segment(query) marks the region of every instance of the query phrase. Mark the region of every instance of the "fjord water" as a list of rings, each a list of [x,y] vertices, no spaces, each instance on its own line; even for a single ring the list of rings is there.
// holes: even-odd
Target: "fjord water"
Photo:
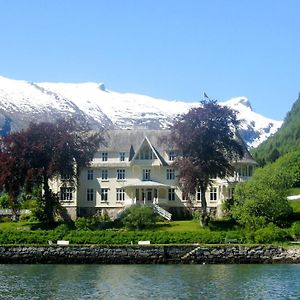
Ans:
[[[7,299],[121,299],[246,299],[300,299],[300,287],[299,283],[300,265],[0,265],[0,299]]]

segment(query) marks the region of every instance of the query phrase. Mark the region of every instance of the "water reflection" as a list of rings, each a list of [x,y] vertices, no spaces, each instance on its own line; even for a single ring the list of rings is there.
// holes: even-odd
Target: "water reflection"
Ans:
[[[7,299],[121,299],[247,299],[300,299],[300,287],[298,283],[298,277],[300,270],[300,265],[0,265],[0,299]]]

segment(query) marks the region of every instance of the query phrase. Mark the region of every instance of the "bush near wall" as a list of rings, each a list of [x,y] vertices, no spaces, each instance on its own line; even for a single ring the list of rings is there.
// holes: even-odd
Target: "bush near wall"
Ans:
[[[0,231],[0,245],[11,244],[31,244],[44,245],[51,241],[55,244],[57,240],[67,240],[72,244],[76,244],[80,245],[89,244],[116,245],[136,244],[142,240],[148,240],[153,244],[213,244],[236,243],[257,243],[266,244],[274,242],[283,242],[291,239],[291,233],[287,230],[273,226],[269,226],[246,235],[243,231],[218,231],[202,230],[199,232],[177,232],[143,231],[123,231],[101,230],[89,231],[83,230],[68,230],[62,227],[57,230],[38,230],[34,231],[30,230],[26,231],[22,230],[10,231]]]

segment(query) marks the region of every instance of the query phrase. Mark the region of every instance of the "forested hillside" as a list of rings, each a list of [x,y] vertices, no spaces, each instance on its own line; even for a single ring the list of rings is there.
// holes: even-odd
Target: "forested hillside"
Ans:
[[[300,93],[298,98],[294,104],[291,110],[287,115],[282,126],[274,135],[270,137],[257,148],[251,151],[254,157],[260,165],[265,165],[266,163],[273,162],[279,157],[289,152],[299,149],[300,145]]]

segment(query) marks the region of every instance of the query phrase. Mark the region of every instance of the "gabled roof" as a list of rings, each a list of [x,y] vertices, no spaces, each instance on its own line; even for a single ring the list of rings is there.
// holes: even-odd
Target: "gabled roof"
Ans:
[[[129,160],[134,161],[136,159],[142,148],[145,144],[148,145],[153,154],[156,158],[157,159],[159,160],[161,166],[162,164],[163,166],[163,163],[160,155],[159,154],[152,145],[148,138],[147,137],[146,135],[143,141],[137,150],[131,160],[129,157]]]
[[[129,152],[131,148],[135,153],[146,137],[156,151],[161,152],[172,148],[168,145],[167,138],[171,132],[167,130],[158,130],[136,129],[131,130],[110,130],[106,132],[104,137],[107,145],[102,145],[99,150],[102,151]]]
[[[107,145],[102,145],[98,151],[121,152],[129,152],[129,162],[133,159],[143,143],[146,139],[150,146],[153,151],[163,165],[167,164],[162,157],[163,151],[174,150],[174,149],[170,142],[169,135],[170,137],[170,130],[160,130],[138,129],[124,130],[110,130],[106,132],[104,137]],[[244,142],[237,132],[237,137],[242,143],[245,149],[244,157],[240,160],[237,161],[243,163],[257,164],[249,152]]]

